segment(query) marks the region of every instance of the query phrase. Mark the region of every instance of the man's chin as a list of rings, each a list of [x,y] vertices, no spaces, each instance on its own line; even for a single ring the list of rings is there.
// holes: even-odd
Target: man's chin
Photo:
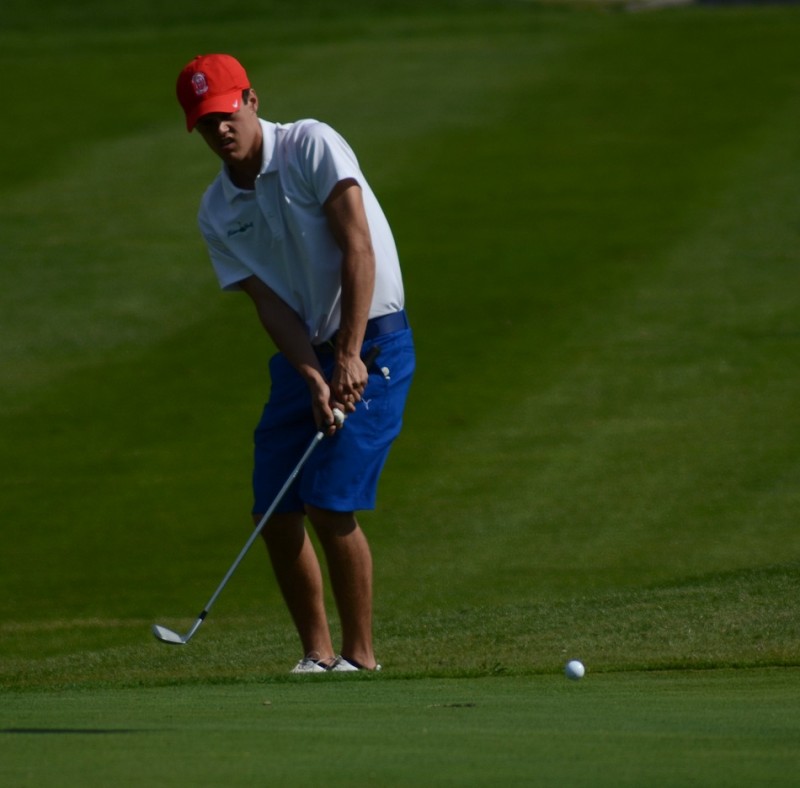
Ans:
[[[230,166],[234,166],[242,162],[242,157],[236,149],[224,149],[219,152],[219,156],[224,162]]]

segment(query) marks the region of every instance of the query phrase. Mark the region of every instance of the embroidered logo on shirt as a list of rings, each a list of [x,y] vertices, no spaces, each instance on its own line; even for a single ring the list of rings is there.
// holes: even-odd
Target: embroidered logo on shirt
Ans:
[[[246,232],[246,231],[254,226],[253,222],[243,223],[240,222],[238,228],[228,230],[227,235],[229,238],[235,235]]]

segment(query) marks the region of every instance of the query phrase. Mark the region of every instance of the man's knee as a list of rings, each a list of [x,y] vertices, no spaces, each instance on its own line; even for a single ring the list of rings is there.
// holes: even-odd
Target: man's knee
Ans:
[[[327,536],[346,536],[358,529],[358,522],[353,512],[338,512],[307,505],[306,512],[311,523],[320,538]]]
[[[305,516],[301,513],[291,513],[273,514],[262,528],[260,533],[267,545],[282,543],[302,542],[305,534],[303,520]],[[254,525],[258,525],[263,515],[254,513],[253,518]]]

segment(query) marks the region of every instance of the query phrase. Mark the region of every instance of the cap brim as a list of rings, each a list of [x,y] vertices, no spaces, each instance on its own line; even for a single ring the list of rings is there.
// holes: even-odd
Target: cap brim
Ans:
[[[233,113],[242,108],[242,90],[239,89],[234,92],[219,96],[209,97],[198,103],[186,116],[187,131],[191,132],[201,117],[208,114],[215,113],[224,113],[228,114]]]

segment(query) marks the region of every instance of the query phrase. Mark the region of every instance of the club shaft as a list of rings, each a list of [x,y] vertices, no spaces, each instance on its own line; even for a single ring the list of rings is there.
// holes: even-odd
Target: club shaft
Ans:
[[[190,633],[185,637],[186,641],[196,631],[210,610],[219,595],[261,532],[264,526],[272,515],[310,456],[325,434],[325,430],[319,430],[315,435],[304,453],[267,510],[259,521],[251,535],[199,616]],[[375,345],[363,357],[364,364],[368,369],[380,353],[380,347]]]
[[[320,430],[315,435],[308,447],[267,510],[261,518],[237,557],[218,586],[198,617],[197,621],[185,638],[186,641],[193,635],[208,613],[218,597],[261,532],[264,526],[270,518],[314,450],[324,436],[324,431]]]
[[[154,624],[153,631],[156,637],[164,642],[186,644],[200,627],[220,594],[273,514],[314,450],[326,434],[326,430],[322,429],[317,432],[302,456],[267,510],[263,515],[237,557],[186,635],[182,636],[166,628]],[[369,349],[362,358],[367,370],[373,364],[380,352],[380,347],[376,345]]]

